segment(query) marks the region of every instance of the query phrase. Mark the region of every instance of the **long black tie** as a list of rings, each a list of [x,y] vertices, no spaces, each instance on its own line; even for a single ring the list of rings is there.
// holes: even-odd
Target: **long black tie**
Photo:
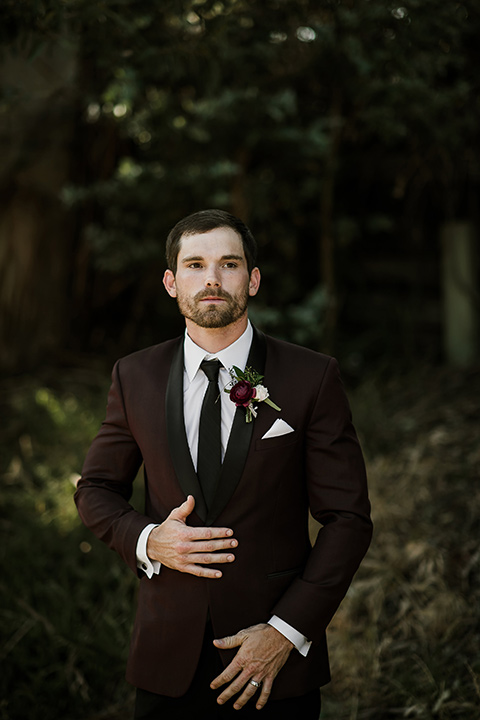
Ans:
[[[221,403],[219,395],[218,376],[221,364],[219,360],[204,360],[201,364],[201,368],[206,375],[209,381],[202,405],[200,417],[197,465],[197,473],[207,507],[211,507],[221,472]]]

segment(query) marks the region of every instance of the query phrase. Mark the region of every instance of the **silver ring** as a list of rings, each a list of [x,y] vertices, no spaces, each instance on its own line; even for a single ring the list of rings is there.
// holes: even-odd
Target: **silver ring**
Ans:
[[[250,684],[254,686],[254,687],[258,689],[261,685],[261,683],[254,680],[250,680],[249,683]]]

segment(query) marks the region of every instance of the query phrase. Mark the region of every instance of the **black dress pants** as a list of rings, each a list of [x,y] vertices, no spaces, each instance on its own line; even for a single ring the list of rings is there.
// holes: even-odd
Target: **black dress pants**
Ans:
[[[192,683],[186,694],[178,698],[174,698],[156,694],[137,688],[134,720],[190,720],[207,718],[211,720],[226,720],[231,717],[240,720],[247,720],[254,718],[261,720],[318,720],[320,713],[320,690],[315,690],[305,695],[281,700],[270,700],[260,711],[255,708],[256,695],[240,710],[233,710],[233,699],[220,706],[216,701],[223,688],[215,691],[210,688],[210,682],[224,670],[218,652],[212,643],[214,636],[210,624],[208,624],[205,635],[200,661]]]

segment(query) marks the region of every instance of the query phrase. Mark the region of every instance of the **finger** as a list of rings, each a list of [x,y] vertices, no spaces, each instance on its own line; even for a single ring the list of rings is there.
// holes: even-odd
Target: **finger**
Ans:
[[[215,562],[215,557],[220,557],[226,555],[234,557],[234,551],[237,546],[236,540],[225,540],[219,541],[215,540],[206,542],[191,541],[183,537],[179,537],[174,549],[179,555],[183,555],[187,560],[191,558],[193,562],[203,562],[202,557],[207,556],[209,559],[204,562]]]
[[[250,683],[251,677],[246,684],[244,688],[243,692],[235,701],[233,707],[237,710],[241,709],[258,691],[258,688]]]
[[[238,546],[237,540],[229,538],[225,538],[221,539],[217,539],[207,541],[203,540],[189,541],[188,551],[191,553],[214,553],[223,550],[230,550]]]
[[[259,709],[263,708],[265,706],[269,699],[273,684],[273,680],[270,678],[266,678],[261,686],[260,695],[256,703],[256,708]]]
[[[195,506],[195,500],[193,496],[189,495],[183,504],[178,507],[173,509],[168,517],[185,523],[186,518],[190,515],[193,510]]]
[[[178,568],[180,572],[182,572],[194,575],[198,577],[213,579],[218,579],[222,577],[222,573],[220,570],[216,569],[207,568],[200,565],[189,564],[187,565],[181,566]]]
[[[209,686],[213,689],[217,689],[226,683],[230,682],[237,676],[240,671],[242,671],[242,667],[235,658],[234,658],[230,664],[224,669],[222,673],[213,680]],[[218,646],[217,643],[222,641],[213,640],[214,644]]]
[[[252,697],[256,690],[252,685],[247,685],[251,675],[244,669],[223,691],[218,697],[216,701],[220,704],[223,704],[236,695],[243,691],[242,695],[242,699],[238,698],[235,700],[235,704],[240,703],[238,707],[242,707],[245,702]]]
[[[233,531],[231,528],[219,527],[207,527],[195,526],[193,527],[188,527],[188,536],[190,540],[195,541],[214,540],[218,539],[231,538],[233,535]],[[238,541],[236,541],[238,545]]]
[[[191,553],[187,556],[189,563],[200,564],[220,564],[233,562],[236,556],[231,553]]]
[[[244,642],[245,638],[245,633],[242,631],[233,636],[227,636],[223,638],[218,639],[214,639],[214,643],[217,648],[222,649],[227,649],[240,646]],[[230,666],[228,666],[225,671],[226,672]]]

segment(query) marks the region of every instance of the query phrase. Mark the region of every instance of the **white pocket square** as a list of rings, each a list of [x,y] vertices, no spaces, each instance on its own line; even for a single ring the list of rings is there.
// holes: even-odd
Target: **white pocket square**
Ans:
[[[294,432],[294,429],[286,422],[282,419],[277,419],[266,433],[262,437],[261,439],[266,439],[283,435]]]

